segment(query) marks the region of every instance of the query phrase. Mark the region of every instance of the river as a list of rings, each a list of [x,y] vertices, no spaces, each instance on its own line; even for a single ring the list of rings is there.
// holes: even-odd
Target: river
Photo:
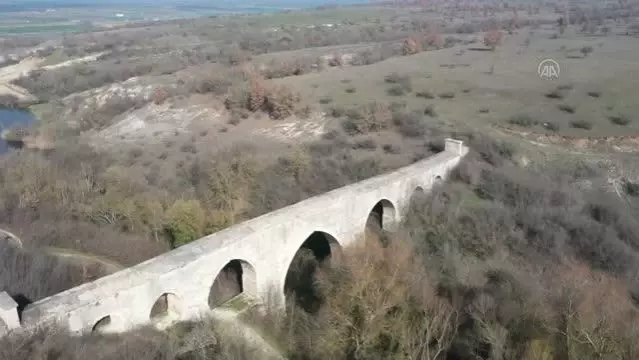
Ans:
[[[13,127],[18,126],[29,126],[36,121],[36,117],[30,112],[22,110],[0,109],[0,132]],[[8,143],[4,139],[0,138],[0,154],[3,154],[9,151],[10,147]]]

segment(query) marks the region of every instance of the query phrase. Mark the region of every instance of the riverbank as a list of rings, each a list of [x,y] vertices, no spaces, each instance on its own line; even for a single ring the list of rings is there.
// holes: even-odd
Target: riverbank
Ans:
[[[47,149],[53,148],[53,141],[48,141],[41,135],[30,129],[39,121],[32,112],[22,109],[6,109],[0,109],[0,154],[4,154],[11,148]]]

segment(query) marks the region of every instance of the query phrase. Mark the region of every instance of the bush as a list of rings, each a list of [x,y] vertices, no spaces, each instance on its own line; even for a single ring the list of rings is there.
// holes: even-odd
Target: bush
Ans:
[[[402,112],[393,112],[393,123],[397,126],[399,133],[406,137],[420,137],[425,135],[427,130],[427,124],[424,118],[420,113],[416,112]]]
[[[355,141],[353,148],[356,149],[373,150],[377,149],[377,144],[374,138],[366,138],[364,139],[360,139]]]
[[[403,151],[402,150],[400,146],[393,144],[384,144],[382,147],[385,153],[390,154],[395,154],[393,155],[399,154]]]
[[[398,85],[394,85],[387,89],[387,94],[391,96],[403,96],[406,94],[406,90],[402,86]]]
[[[193,154],[197,153],[197,149],[193,143],[186,143],[181,146],[180,149],[183,152],[189,152]]]
[[[271,118],[276,119],[282,119],[288,117],[293,114],[297,105],[300,101],[299,95],[294,93],[286,86],[276,86],[269,91],[267,95],[264,107]]]
[[[534,119],[530,116],[526,114],[518,114],[508,119],[508,123],[513,125],[517,125],[523,127],[530,127],[534,126],[538,124],[538,121]]]
[[[584,57],[586,57],[595,50],[590,46],[583,46],[580,50],[580,51]]]
[[[422,51],[422,47],[421,42],[416,37],[412,36],[404,40],[402,47],[402,53],[405,55],[411,55],[416,54]]]
[[[599,98],[601,96],[601,92],[599,91],[591,91],[587,92],[588,96],[595,98]]]
[[[397,73],[392,73],[386,76],[385,75],[384,81],[389,84],[395,84],[400,86],[407,92],[411,92],[412,90],[412,82],[409,76],[407,75],[400,75]]]
[[[426,115],[432,117],[437,117],[437,114],[434,108],[434,105],[430,104],[432,105],[428,105],[424,110],[424,115]]]
[[[435,96],[430,92],[428,91],[420,91],[415,94],[417,98],[418,97],[428,99],[434,99]]]
[[[333,102],[333,98],[331,97],[322,97],[324,98],[320,98],[319,103],[322,104],[328,104],[332,102]]]
[[[335,107],[331,107],[329,111],[329,115],[335,118],[339,118],[345,116],[347,111],[347,110],[345,107],[341,106],[333,106]]]
[[[592,129],[592,123],[589,122],[585,120],[576,120],[571,122],[571,126],[574,128],[588,130]]]
[[[617,125],[624,126],[628,125],[631,121],[630,118],[624,115],[610,115],[612,116],[608,116],[609,121],[614,124]]]
[[[376,132],[387,128],[391,118],[391,113],[386,105],[376,102],[371,102],[358,108],[348,110],[346,116],[347,118],[341,123],[344,129],[349,135],[366,134],[370,132]]]
[[[623,183],[623,188],[626,193],[630,196],[637,197],[639,196],[639,183],[635,183],[630,181],[624,178]]]
[[[575,113],[575,109],[573,106],[565,104],[559,104],[558,107],[558,109],[564,112],[572,114]]]
[[[232,112],[231,112],[230,116],[227,122],[228,124],[233,125],[238,125],[241,121],[241,117],[239,113],[234,111]]]
[[[129,151],[129,157],[130,159],[134,159],[138,158],[143,155],[143,150],[140,148],[135,148],[130,150]]]
[[[455,97],[455,93],[452,91],[446,91],[448,92],[443,92],[439,94],[439,97],[443,99],[451,99]]]
[[[553,122],[545,122],[543,125],[546,129],[554,132],[559,131],[560,127],[559,125]]]
[[[556,99],[562,99],[564,98],[564,94],[560,91],[556,89],[550,92],[545,95],[547,98]]]
[[[484,38],[484,45],[492,49],[493,51],[499,45],[500,45],[502,40],[503,34],[501,31],[497,30],[490,30],[485,33]]]
[[[358,90],[354,87],[349,87],[345,89],[345,92],[348,93],[354,93]]]
[[[199,238],[202,236],[206,227],[206,214],[199,201],[195,200],[177,200],[169,209],[167,213],[168,220],[167,231],[171,238],[171,246],[175,248],[181,246]]]

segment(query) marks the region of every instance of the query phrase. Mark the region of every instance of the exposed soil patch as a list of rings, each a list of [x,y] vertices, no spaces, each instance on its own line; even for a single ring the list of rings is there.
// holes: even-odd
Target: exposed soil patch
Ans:
[[[312,138],[320,136],[325,132],[325,127],[327,123],[327,119],[323,113],[317,113],[305,120],[300,120],[293,118],[289,119],[282,123],[278,123],[265,128],[258,128],[254,130],[255,134],[263,135],[274,139],[286,141],[301,138]]]
[[[523,138],[534,144],[541,146],[555,145],[567,147],[578,150],[599,150],[603,149],[626,153],[639,151],[639,135],[605,136],[594,136],[582,137],[566,135],[543,134],[539,133],[522,131],[496,126],[497,130],[507,134],[518,136]]]
[[[168,104],[158,105],[151,103],[144,107],[125,114],[111,126],[96,133],[94,132],[90,134],[93,143],[98,146],[103,143],[107,146],[123,142],[156,142],[169,136],[173,136],[177,133],[188,132],[188,126],[195,121],[204,121],[215,124],[221,116],[221,112],[213,108],[193,105],[179,108],[175,108]]]

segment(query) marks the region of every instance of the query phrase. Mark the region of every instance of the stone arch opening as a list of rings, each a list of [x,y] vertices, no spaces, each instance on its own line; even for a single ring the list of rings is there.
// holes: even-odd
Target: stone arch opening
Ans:
[[[441,176],[439,175],[437,175],[434,180],[434,181],[435,184],[439,184],[443,182],[443,180]]]
[[[396,210],[394,205],[390,201],[386,199],[382,199],[376,204],[369,213],[367,220],[366,227],[378,231],[383,230],[388,231],[392,230],[396,223]]]
[[[92,328],[92,332],[97,333],[104,333],[108,331],[110,327],[111,323],[111,317],[112,316],[108,315],[101,318],[96,322]]]
[[[295,254],[288,268],[284,284],[284,291],[287,303],[290,306],[294,304],[309,313],[317,313],[323,302],[323,297],[318,282],[318,276],[320,272],[329,268],[333,262],[337,261],[341,256],[341,247],[335,238],[329,234],[319,231],[315,231],[306,238]]]
[[[156,327],[160,328],[164,328],[179,320],[181,313],[179,297],[172,293],[162,293],[154,303],[151,309],[149,317]]]
[[[256,273],[253,266],[249,263],[243,260],[234,259],[228,262],[217,275],[211,287],[209,294],[208,303],[210,308],[215,308],[242,294],[252,297],[257,297],[257,288]]]

